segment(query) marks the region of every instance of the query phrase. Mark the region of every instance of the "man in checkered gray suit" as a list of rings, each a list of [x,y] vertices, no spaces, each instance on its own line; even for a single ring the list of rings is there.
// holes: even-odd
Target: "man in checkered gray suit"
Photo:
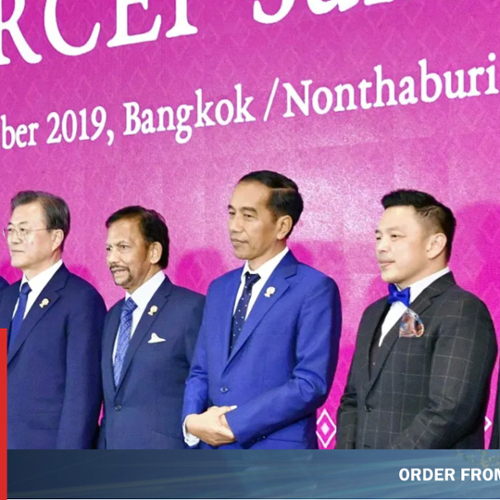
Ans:
[[[496,336],[489,312],[481,300],[458,286],[448,266],[456,222],[451,210],[426,193],[415,191],[401,190],[387,194],[382,200],[384,212],[376,232],[376,253],[383,280],[389,283],[389,295],[370,305],[363,314],[358,334],[356,347],[347,383],[338,412],[337,449],[414,449],[484,448],[484,421],[491,376],[497,352]]]

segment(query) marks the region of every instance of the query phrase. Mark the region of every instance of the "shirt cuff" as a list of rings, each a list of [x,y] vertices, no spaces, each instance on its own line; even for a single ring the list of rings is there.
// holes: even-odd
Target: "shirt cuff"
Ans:
[[[182,428],[183,432],[184,440],[187,446],[192,447],[196,446],[200,443],[200,439],[195,436],[187,431],[186,426],[186,421],[188,417],[187,416],[183,423]]]

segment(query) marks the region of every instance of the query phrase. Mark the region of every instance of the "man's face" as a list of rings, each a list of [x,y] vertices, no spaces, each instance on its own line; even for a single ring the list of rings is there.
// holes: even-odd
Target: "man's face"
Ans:
[[[36,273],[40,272],[49,265],[54,252],[58,246],[55,242],[54,236],[54,232],[46,230],[47,225],[44,210],[42,206],[39,202],[34,202],[16,207],[13,212],[8,227],[9,234],[8,241],[8,245],[11,257],[11,265],[22,270],[25,273]]]
[[[106,245],[108,266],[114,279],[115,284],[123,288],[131,294],[145,282],[150,276],[151,271],[154,265],[151,261],[149,249],[143,237],[139,227],[139,222],[135,219],[122,219],[109,226]]]
[[[228,225],[230,238],[233,246],[234,253],[237,258],[255,262],[253,268],[258,267],[274,255],[278,240],[279,226],[278,221],[267,205],[271,192],[268,187],[258,182],[244,182],[238,184],[234,190],[229,207],[229,220]]]
[[[398,285],[403,289],[428,275],[431,262],[428,257],[429,239],[431,235],[413,207],[409,206],[401,206],[385,209],[376,232],[376,254],[381,272],[381,276],[384,281]]]

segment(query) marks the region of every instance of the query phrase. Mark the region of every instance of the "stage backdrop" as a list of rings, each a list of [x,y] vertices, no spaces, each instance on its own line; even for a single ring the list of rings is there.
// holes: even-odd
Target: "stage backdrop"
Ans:
[[[211,280],[241,264],[233,257],[226,229],[228,199],[237,180],[252,169],[274,169],[296,180],[305,199],[305,211],[290,243],[296,257],[332,276],[340,286],[344,315],[340,359],[333,389],[326,406],[318,414],[318,434],[323,447],[334,447],[336,411],[352,356],[357,326],[364,307],[384,293],[374,256],[374,230],[381,214],[380,197],[396,187],[427,190],[454,209],[459,223],[451,265],[459,283],[485,300],[500,329],[500,214],[499,173],[500,60],[499,1],[484,0],[186,0],[45,0],[1,0],[0,103],[1,162],[0,219],[4,226],[9,218],[9,199],[20,189],[46,190],[65,197],[72,211],[72,227],[64,257],[69,268],[96,285],[110,306],[123,295],[114,285],[106,267],[104,222],[108,215],[125,205],[140,204],[160,211],[167,219],[172,241],[169,275],[174,282],[204,293]],[[10,266],[5,241],[0,252],[0,273],[12,282],[21,275]]]

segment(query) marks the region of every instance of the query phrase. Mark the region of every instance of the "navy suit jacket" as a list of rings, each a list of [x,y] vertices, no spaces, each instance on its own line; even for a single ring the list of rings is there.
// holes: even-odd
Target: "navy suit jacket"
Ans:
[[[316,411],[325,401],[329,393],[337,363],[341,323],[341,309],[338,288],[333,280],[315,269],[301,263],[289,252],[282,260],[266,283],[248,316],[230,356],[228,355],[233,309],[241,278],[242,268],[223,275],[210,285],[197,347],[186,389],[183,416],[202,413],[210,406],[238,405],[237,409],[227,413],[227,420],[238,441],[225,448],[308,449],[317,448],[316,425]],[[266,292],[274,287],[274,293]]]
[[[121,310],[124,299],[118,302],[108,313],[104,332],[102,366],[105,409],[105,416],[102,423],[98,448],[119,449],[184,449],[181,418],[185,384],[201,322],[205,296],[174,285],[166,278],[149,303],[136,328],[126,354],[118,387],[114,385],[112,355],[119,327]],[[153,334],[166,341],[152,343]],[[152,306],[157,307],[157,312],[150,314]]]
[[[87,282],[73,274],[63,265],[53,276],[27,314],[16,338],[8,353],[8,449],[83,449],[95,447],[97,432],[97,423],[102,397],[100,381],[100,350],[102,330],[106,311],[104,301],[97,291]],[[20,281],[3,291],[0,306],[0,328],[9,328],[19,293]],[[49,301],[47,306],[39,307],[44,298]]]
[[[0,291],[1,291],[9,286],[9,284],[4,278],[0,276]]]

